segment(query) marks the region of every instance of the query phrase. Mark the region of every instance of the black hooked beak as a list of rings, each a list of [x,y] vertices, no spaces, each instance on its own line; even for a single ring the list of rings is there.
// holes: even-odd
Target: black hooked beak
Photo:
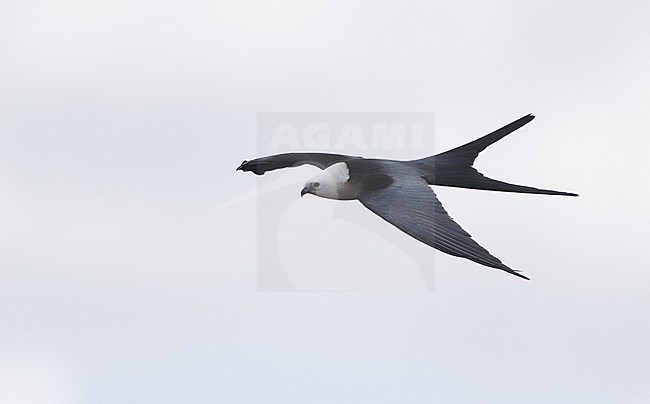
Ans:
[[[301,190],[301,199],[305,194],[310,193],[310,190],[306,187]]]

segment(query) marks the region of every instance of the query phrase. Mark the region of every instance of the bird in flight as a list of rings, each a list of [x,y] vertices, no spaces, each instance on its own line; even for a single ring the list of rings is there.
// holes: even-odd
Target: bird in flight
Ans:
[[[324,170],[306,182],[300,196],[307,194],[338,200],[358,200],[367,208],[408,235],[436,249],[451,255],[468,259],[482,265],[502,270],[518,277],[529,280],[525,275],[509,267],[481,246],[451,218],[438,199],[430,185],[508,192],[571,196],[579,196],[574,193],[542,189],[503,182],[486,177],[472,167],[479,153],[487,147],[533,120],[534,116],[530,114],[476,140],[442,153],[416,160],[404,161],[367,158],[337,154],[321,153],[287,153],[258,158],[250,161],[245,161],[236,169],[262,175],[268,171],[310,164]]]

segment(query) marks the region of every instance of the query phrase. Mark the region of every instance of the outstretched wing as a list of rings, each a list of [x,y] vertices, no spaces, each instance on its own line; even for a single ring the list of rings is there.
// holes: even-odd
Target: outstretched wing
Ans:
[[[261,175],[268,171],[284,168],[300,166],[306,164],[312,165],[322,169],[324,169],[336,163],[353,159],[358,157],[336,154],[322,153],[284,153],[255,159],[250,161],[244,161],[236,170],[251,171],[258,175]]]
[[[465,258],[486,266],[503,270],[516,276],[529,280],[527,277],[508,267],[482,247],[451,218],[424,179],[408,170],[401,169],[397,166],[392,166],[389,171],[369,173],[352,178],[359,188],[357,197],[364,206],[401,230],[420,241],[439,250],[452,255]]]

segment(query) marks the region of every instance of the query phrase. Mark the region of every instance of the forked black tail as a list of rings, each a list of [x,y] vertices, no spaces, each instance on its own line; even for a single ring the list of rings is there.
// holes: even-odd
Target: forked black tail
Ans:
[[[432,168],[434,173],[433,178],[426,177],[429,184],[436,185],[507,192],[571,196],[579,196],[574,193],[542,189],[503,182],[486,177],[472,167],[475,160],[479,153],[489,146],[533,120],[534,116],[529,114],[487,135],[468,143],[437,155],[414,161],[422,167]]]

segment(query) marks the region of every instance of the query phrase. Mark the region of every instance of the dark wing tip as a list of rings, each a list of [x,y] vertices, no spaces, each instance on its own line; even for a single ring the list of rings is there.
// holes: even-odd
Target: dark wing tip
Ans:
[[[257,175],[261,175],[267,170],[263,170],[261,166],[265,163],[258,161],[260,159],[254,159],[256,160],[249,161],[245,160],[237,167],[236,171],[242,171],[246,172],[249,171],[254,173]]]
[[[512,269],[504,264],[500,264],[502,265],[495,266],[493,267],[499,269],[523,279],[530,281],[530,278],[521,273],[521,270],[518,270]]]
[[[245,165],[249,162],[246,160],[245,160],[237,167],[236,171],[242,170],[240,171],[246,171],[245,169]]]
[[[520,273],[520,271],[516,270],[512,270],[512,272],[508,271],[510,273],[516,276],[524,279],[530,281],[530,278]]]

